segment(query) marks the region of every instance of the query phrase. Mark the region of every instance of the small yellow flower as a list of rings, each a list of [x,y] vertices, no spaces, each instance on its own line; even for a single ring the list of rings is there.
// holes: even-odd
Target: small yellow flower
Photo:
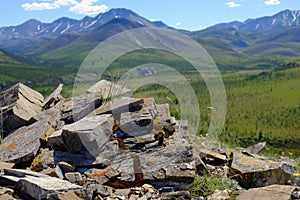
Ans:
[[[271,164],[273,164],[273,161],[271,160],[268,162]]]
[[[300,177],[300,173],[296,173],[292,175],[295,177]]]
[[[292,152],[288,152],[288,153],[291,157],[293,154]]]
[[[284,156],[285,154],[286,153],[282,151],[281,154],[282,155]]]
[[[208,137],[208,134],[204,135],[207,137]]]

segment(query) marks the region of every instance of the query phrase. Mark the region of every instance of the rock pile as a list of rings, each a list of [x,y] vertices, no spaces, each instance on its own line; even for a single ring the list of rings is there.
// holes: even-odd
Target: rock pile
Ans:
[[[110,99],[110,94],[117,96],[130,93],[129,89],[124,89],[107,81],[100,81],[83,95],[67,99],[63,98],[60,94],[63,86],[59,85],[45,100],[39,93],[21,84],[16,85],[0,94],[1,114],[5,136],[0,145],[0,199],[93,199],[97,200],[126,199],[136,200],[149,199],[190,199],[195,177],[209,174],[226,179],[235,179],[240,186],[236,190],[242,191],[239,197],[231,190],[216,190],[208,199],[228,199],[232,198],[243,199],[299,199],[298,191],[300,182],[295,176],[298,172],[297,165],[294,161],[286,158],[272,160],[256,155],[259,151],[266,147],[265,143],[259,144],[240,151],[227,152],[219,150],[213,150],[194,144],[189,140],[188,125],[187,121],[176,120],[171,116],[168,104],[157,105],[153,98],[116,98]],[[116,88],[116,92],[109,91],[112,87]]]

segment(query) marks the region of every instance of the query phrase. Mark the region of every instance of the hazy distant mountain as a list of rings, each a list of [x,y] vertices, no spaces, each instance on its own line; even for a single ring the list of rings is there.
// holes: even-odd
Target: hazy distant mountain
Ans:
[[[235,28],[241,31],[250,32],[271,32],[291,27],[300,25],[300,11],[297,11],[285,10],[281,12],[272,16],[263,17],[255,19],[249,19],[244,22],[240,22],[236,21],[234,22],[217,24],[217,25],[210,27],[213,28]]]

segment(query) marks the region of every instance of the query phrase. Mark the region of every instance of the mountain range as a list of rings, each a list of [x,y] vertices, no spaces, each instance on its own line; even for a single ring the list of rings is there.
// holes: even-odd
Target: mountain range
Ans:
[[[177,30],[159,21],[151,21],[128,9],[120,8],[111,10],[93,17],[85,17],[80,20],[77,20],[64,17],[56,20],[51,23],[44,23],[34,19],[29,20],[20,25],[0,28],[0,48],[8,52],[37,61],[63,67],[78,67],[88,52],[100,42],[117,33],[127,30],[143,27],[159,27]],[[220,66],[226,68],[243,68],[246,66],[249,68],[266,68],[278,64],[278,61],[287,60],[297,60],[300,55],[300,11],[285,10],[272,16],[267,16],[254,19],[249,19],[243,22],[234,21],[215,25],[206,29],[197,31],[176,30],[191,37],[200,43]]]

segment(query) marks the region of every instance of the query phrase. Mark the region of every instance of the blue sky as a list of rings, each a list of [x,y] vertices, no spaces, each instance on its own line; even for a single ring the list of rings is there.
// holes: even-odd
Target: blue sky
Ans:
[[[17,25],[22,23],[29,19],[34,18],[44,22],[51,22],[60,17],[67,17],[80,19],[87,15],[94,16],[99,13],[106,11],[112,8],[118,8],[122,7],[130,9],[142,16],[152,20],[161,20],[167,24],[174,27],[191,30],[198,30],[218,23],[234,21],[234,20],[243,21],[249,18],[254,18],[272,15],[282,10],[288,9],[295,10],[300,10],[300,0],[188,0],[184,1],[168,0],[4,0],[0,8],[0,27],[12,25]]]

